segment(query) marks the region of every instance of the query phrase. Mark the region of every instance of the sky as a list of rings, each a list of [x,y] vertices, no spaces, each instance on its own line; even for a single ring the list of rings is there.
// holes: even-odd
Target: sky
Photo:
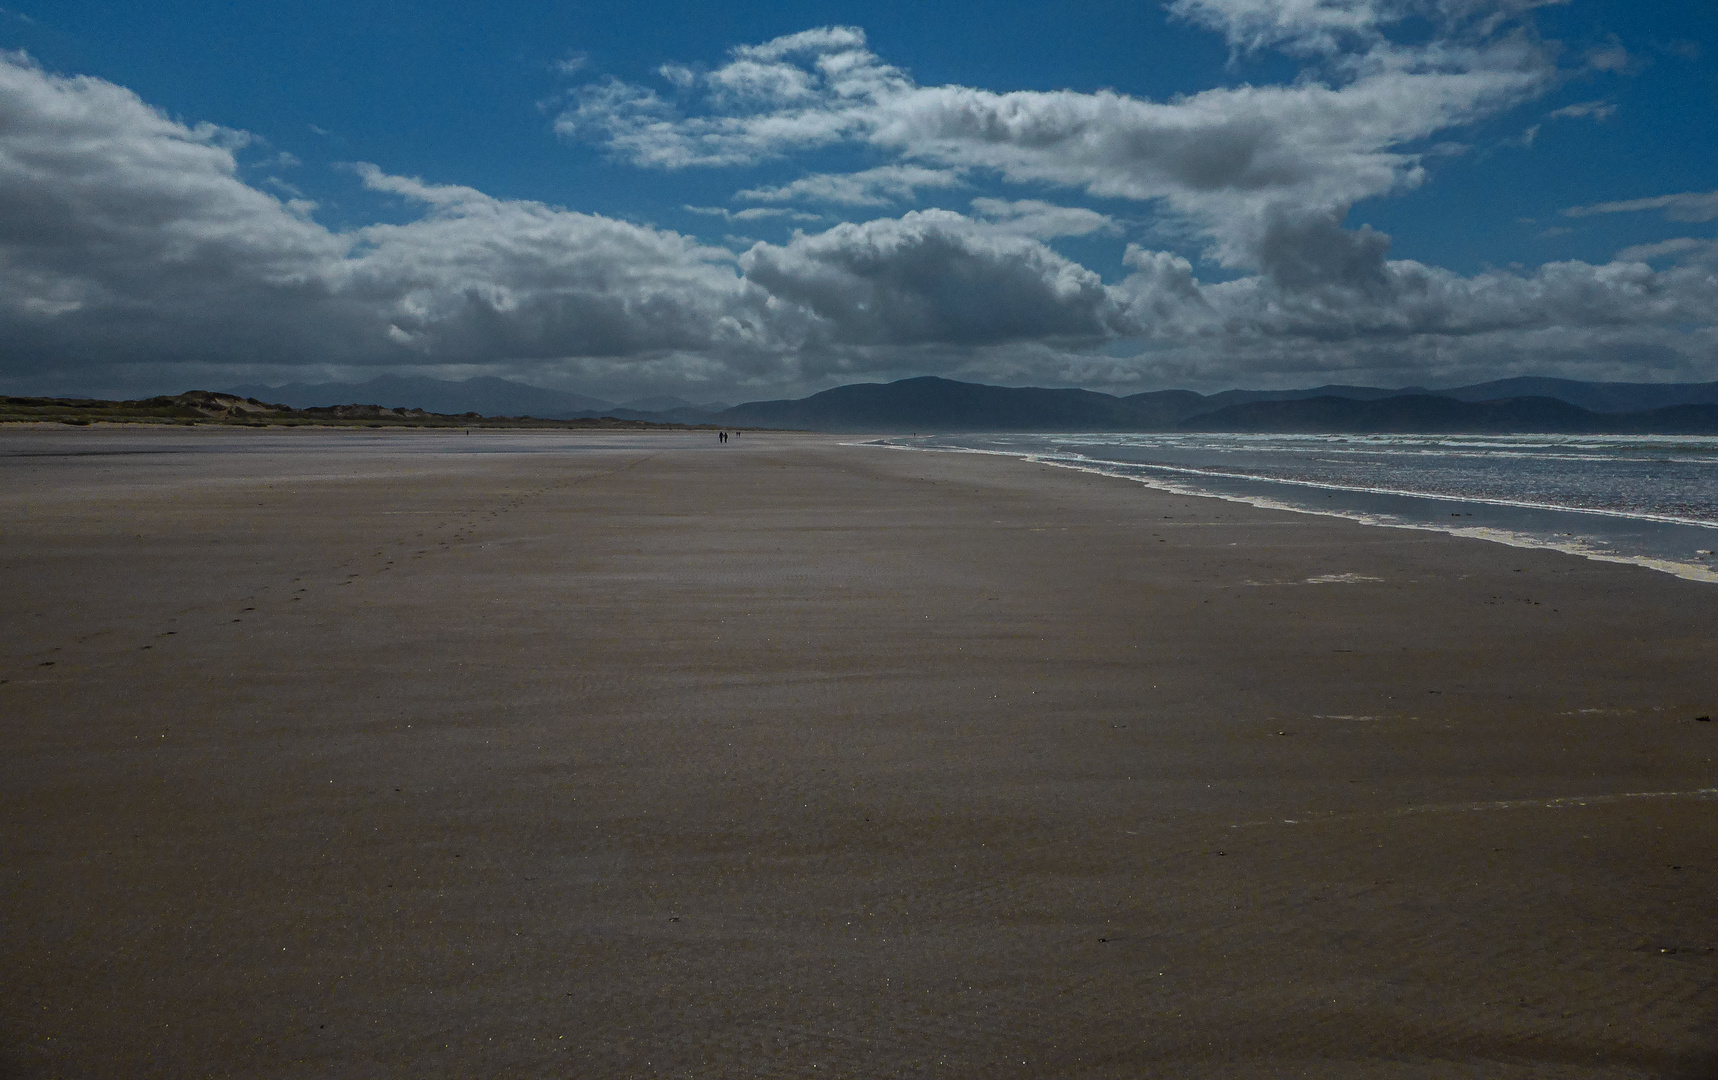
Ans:
[[[1348,384],[1445,386],[1519,375],[1658,382],[1718,380],[1718,7],[1706,0],[1643,4],[1609,0],[1173,0],[1167,3],[636,3],[313,0],[271,6],[192,0],[3,0],[0,33],[0,393],[130,396],[233,385],[490,375],[617,400],[653,394],[730,403],[927,374],[1010,385],[1077,386],[1110,392]]]

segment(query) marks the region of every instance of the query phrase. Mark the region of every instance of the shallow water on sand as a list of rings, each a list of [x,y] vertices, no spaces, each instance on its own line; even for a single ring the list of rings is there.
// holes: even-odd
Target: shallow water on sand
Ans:
[[[1339,516],[1375,525],[1438,530],[1522,546],[1562,550],[1592,558],[1641,564],[1689,578],[1718,583],[1718,437],[1706,436],[1060,434],[945,434],[884,440],[888,444],[912,449],[1000,453],[1132,479],[1157,488],[1277,508]]]

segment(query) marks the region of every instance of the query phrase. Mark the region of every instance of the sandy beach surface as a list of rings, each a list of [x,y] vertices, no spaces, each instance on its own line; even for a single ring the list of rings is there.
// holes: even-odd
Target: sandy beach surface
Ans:
[[[1195,499],[1012,459],[888,450],[815,435],[619,434],[17,429],[0,438],[0,1077],[1659,1077],[1718,1078],[1718,721],[1718,627],[1718,587],[1562,555]]]

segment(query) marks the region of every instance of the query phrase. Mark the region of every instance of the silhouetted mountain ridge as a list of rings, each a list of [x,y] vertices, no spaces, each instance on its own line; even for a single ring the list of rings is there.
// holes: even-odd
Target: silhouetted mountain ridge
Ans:
[[[571,419],[609,416],[632,420],[842,431],[1139,431],[1206,430],[1276,432],[1352,431],[1718,433],[1718,384],[1600,383],[1537,377],[1522,377],[1438,390],[1335,385],[1289,390],[1232,390],[1210,395],[1184,390],[1153,391],[1121,397],[1087,390],[995,386],[926,376],[885,383],[852,384],[794,400],[750,402],[730,408],[669,397],[636,399],[619,406],[597,398],[491,377],[454,381],[387,375],[365,382],[235,387],[230,393],[304,408],[359,404],[422,409],[436,413]]]
[[[1011,388],[960,382],[927,376],[883,384],[854,384],[827,390],[804,399],[756,402],[739,405],[716,414],[716,422],[745,426],[795,427],[841,430],[1115,430],[1136,427],[1141,410],[1116,396],[1078,389]]]
[[[1123,398],[1085,390],[990,386],[926,376],[882,384],[852,384],[799,399],[745,403],[714,415],[714,423],[839,431],[1231,431],[1235,432],[1718,433],[1718,384],[1603,384],[1561,380],[1510,380],[1444,391],[1334,386],[1295,391],[1231,391],[1209,396],[1178,390],[1141,393]],[[1660,407],[1600,412],[1556,395],[1507,393],[1521,386],[1550,388],[1594,402],[1655,401]]]
[[[1520,377],[1429,392],[1466,401],[1480,401],[1529,396],[1550,397],[1602,413],[1638,412],[1685,405],[1718,404],[1718,382],[1683,384],[1669,383],[1586,382],[1573,380],[1538,377]]]

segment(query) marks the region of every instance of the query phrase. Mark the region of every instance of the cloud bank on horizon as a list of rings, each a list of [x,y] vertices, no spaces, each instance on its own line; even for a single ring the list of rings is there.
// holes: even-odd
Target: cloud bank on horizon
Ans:
[[[1718,216],[1718,192],[1656,192],[1562,208],[1565,219],[1648,213],[1687,226],[1683,235],[1622,249],[1608,262],[1568,260],[1467,274],[1390,255],[1390,236],[1348,220],[1355,204],[1412,193],[1476,125],[1536,102],[1586,68],[1626,63],[1601,49],[1568,64],[1536,28],[1532,0],[1173,0],[1171,17],[1220,36],[1235,57],[1275,55],[1294,75],[1156,100],[1120,93],[924,85],[873,51],[862,28],[830,25],[733,48],[719,66],[663,65],[651,86],[610,77],[579,85],[552,121],[570,153],[603,153],[617,168],[675,175],[809,163],[785,182],[735,187],[729,207],[683,207],[726,229],[772,222],[789,231],[772,242],[691,233],[349,165],[355,183],[411,207],[401,220],[333,229],[287,183],[251,182],[240,158],[262,142],[247,133],[173,118],[114,81],[52,72],[20,52],[0,59],[0,386],[201,385],[365,377],[387,370],[453,376],[485,373],[609,393],[673,392],[701,398],[785,396],[847,382],[922,374],[1115,390],[1349,381],[1438,383],[1532,374],[1647,380],[1718,379],[1718,244],[1704,225]],[[1610,122],[1615,108],[1596,101],[1544,112],[1569,122]],[[1119,248],[1107,277],[1069,252]],[[929,192],[963,207],[906,208]],[[828,169],[832,151],[863,159],[861,168]]]

